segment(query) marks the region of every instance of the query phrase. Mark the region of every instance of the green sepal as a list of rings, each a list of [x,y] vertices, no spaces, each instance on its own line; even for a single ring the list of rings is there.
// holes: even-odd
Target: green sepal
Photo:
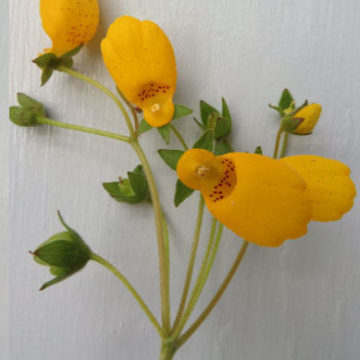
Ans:
[[[214,153],[216,156],[223,155],[228,153],[233,152],[233,150],[230,144],[227,139],[223,139],[216,141]]]
[[[184,152],[185,151],[180,150],[164,149],[159,149],[158,152],[161,157],[163,160],[171,169],[176,170],[177,163]]]
[[[200,102],[200,106],[201,120],[205,128],[209,128],[209,117],[213,114],[219,114],[219,111],[204,101],[202,99]]]
[[[229,108],[225,99],[223,97],[222,99],[222,116],[226,118],[230,119],[231,122],[232,120],[232,119]]]
[[[193,112],[193,110],[185,106],[181,105],[174,104],[175,110],[172,120],[174,120],[186,117],[192,114]]]
[[[214,139],[214,132],[211,130],[209,130],[203,134],[195,143],[192,148],[196,148],[205,149],[209,151],[213,151]]]
[[[218,116],[216,119],[216,124],[214,130],[214,137],[215,139],[219,139],[228,136],[231,132],[232,123],[231,125],[231,119],[226,117],[222,117]]]
[[[153,127],[149,124],[147,123],[145,119],[144,120],[143,118],[139,124],[137,131],[137,135],[140,135],[152,129]]]
[[[257,146],[254,152],[256,154],[263,155],[262,147],[261,146]]]
[[[90,259],[91,255],[91,250],[76,232],[65,223],[59,211],[58,212],[59,219],[67,231],[56,234],[51,237],[30,254],[34,255],[34,260],[41,265],[48,266],[51,274],[55,275],[55,278],[41,286],[40,290],[43,290],[48,287],[65,279],[79,271],[84,267]]]
[[[138,165],[132,172],[128,172],[128,178],[120,179],[120,181],[107,183],[103,183],[103,187],[116,201],[131,204],[135,204],[146,201],[150,201],[150,193],[149,188],[142,166]]]
[[[41,86],[47,83],[47,82],[51,77],[54,71],[58,69],[59,67],[63,67],[72,68],[73,64],[73,60],[72,57],[76,55],[81,49],[83,45],[81,45],[59,57],[52,53],[48,53],[41,55],[37,58],[32,61],[34,63],[42,70],[41,81]]]
[[[280,107],[274,106],[272,104],[268,104],[269,107],[274,110],[278,112],[281,117],[287,116],[286,115],[285,113]]]
[[[284,131],[291,133],[293,133],[296,129],[304,120],[304,118],[289,117],[287,116],[285,117],[284,117],[281,123],[281,129]]]
[[[157,129],[159,133],[167,145],[168,143],[169,145],[170,141],[171,128],[170,124],[167,124],[161,127],[158,127]]]
[[[288,89],[284,89],[280,98],[278,105],[279,108],[283,110],[286,110],[292,107],[292,109],[295,105],[295,103],[293,97]]]
[[[37,116],[44,117],[45,115],[45,110],[44,105],[32,98],[22,93],[17,93],[17,100],[21,106],[11,106],[9,109],[9,119],[15,124],[19,126],[29,127],[41,125],[37,121]]]
[[[206,131],[206,127],[199,121],[198,122],[197,118],[194,117],[193,120],[195,123],[201,130]]]
[[[194,191],[194,190],[189,188],[185,185],[179,180],[177,180],[175,193],[174,198],[174,203],[177,208],[184,200],[185,200],[190,196],[191,196]]]

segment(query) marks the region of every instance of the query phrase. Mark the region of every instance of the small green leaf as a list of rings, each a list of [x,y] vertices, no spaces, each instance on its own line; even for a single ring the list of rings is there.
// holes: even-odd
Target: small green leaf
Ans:
[[[196,148],[205,149],[209,151],[213,151],[214,135],[212,130],[209,130],[203,134],[195,143],[192,148]]]
[[[182,118],[188,116],[193,113],[193,110],[185,106],[181,105],[176,105],[175,103],[175,110],[174,115],[172,120],[174,120]]]
[[[145,119],[142,119],[142,120],[139,124],[137,131],[137,134],[140,135],[152,129],[153,127],[147,123]]]
[[[134,172],[128,172],[128,178],[132,188],[137,198],[141,201],[149,201],[150,199],[150,192],[146,177],[142,166],[138,165],[133,171]]]
[[[18,103],[22,106],[27,108],[31,107],[41,109],[43,109],[43,104],[32,98],[22,93],[18,93],[17,96]]]
[[[215,155],[220,156],[218,155],[223,155],[227,153],[233,152],[233,150],[230,144],[227,139],[220,139],[222,140],[216,141],[214,153]]]
[[[278,107],[284,110],[288,109],[292,104],[294,100],[291,94],[288,89],[284,89],[282,93],[281,97],[279,101]]]
[[[177,207],[194,192],[194,190],[189,188],[185,185],[179,180],[178,180],[176,184],[176,189],[174,199],[174,203],[176,207]]]
[[[222,116],[226,118],[230,119],[230,121],[232,120],[230,112],[227,104],[225,99],[223,97],[222,99]]]
[[[257,146],[254,152],[256,154],[263,155],[262,147],[261,146]]]
[[[164,161],[171,169],[176,170],[176,167],[178,162],[184,151],[179,150],[159,149],[158,152],[161,157]]]
[[[167,124],[161,127],[158,127],[157,129],[159,133],[167,145],[168,144],[170,143],[170,137],[171,129],[170,124]]]
[[[229,118],[225,117],[217,117],[216,123],[214,131],[214,137],[215,139],[219,139],[223,137],[228,136],[231,132],[231,121]]]
[[[201,120],[203,124],[207,129],[208,127],[208,119],[210,115],[215,114],[219,114],[219,111],[204,101],[202,100],[201,99],[200,104]]]

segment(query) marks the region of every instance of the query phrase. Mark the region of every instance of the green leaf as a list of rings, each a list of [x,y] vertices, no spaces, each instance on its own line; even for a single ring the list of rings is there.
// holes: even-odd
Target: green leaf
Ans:
[[[229,118],[225,117],[217,117],[216,123],[214,131],[214,138],[217,139],[228,136],[231,132],[231,121]]]
[[[233,150],[230,144],[227,139],[222,139],[218,141],[216,141],[215,147],[214,154],[218,156],[221,155],[228,153],[233,152]]]
[[[139,125],[137,130],[137,134],[140,135],[152,129],[153,127],[147,123],[145,119],[142,119],[142,120]]]
[[[176,207],[177,207],[194,192],[194,190],[189,188],[185,185],[179,180],[178,180],[176,184],[176,189],[174,199],[174,203]]]
[[[226,118],[230,119],[230,121],[232,120],[230,112],[227,104],[225,99],[223,97],[222,99],[222,116]]]
[[[207,129],[208,127],[208,122],[209,116],[211,116],[213,114],[219,114],[219,111],[204,101],[202,100],[201,99],[200,104],[201,120],[203,124]]]
[[[195,143],[192,148],[196,148],[205,149],[209,151],[213,151],[214,135],[212,130],[209,130],[203,134]]]
[[[171,169],[176,170],[176,167],[178,162],[184,151],[179,150],[159,149],[158,152],[161,157],[164,161]]]
[[[132,172],[128,172],[128,178],[121,179],[117,182],[103,183],[104,188],[116,201],[131,204],[136,204],[145,201],[150,201],[150,193],[148,185],[142,166],[138,165]]]
[[[278,107],[283,110],[285,110],[289,108],[292,104],[294,100],[291,94],[288,89],[284,89],[282,93],[281,97],[279,101]]]
[[[168,144],[170,143],[170,138],[171,128],[170,124],[167,124],[161,127],[158,127],[157,129],[159,133],[167,145]]]
[[[188,116],[193,113],[193,110],[185,106],[181,105],[179,105],[175,104],[175,110],[174,115],[172,120],[174,120],[182,118]]]
[[[261,146],[257,146],[254,152],[256,154],[263,155],[262,147]]]

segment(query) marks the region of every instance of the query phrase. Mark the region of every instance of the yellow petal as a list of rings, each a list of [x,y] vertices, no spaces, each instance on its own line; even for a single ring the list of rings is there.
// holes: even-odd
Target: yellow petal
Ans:
[[[312,219],[318,221],[332,221],[340,219],[342,215],[349,211],[353,205],[353,200],[356,194],[355,186],[350,177],[350,169],[344,164],[338,161],[318,156],[310,155],[299,155],[284,158],[278,161],[288,164],[304,178],[307,183],[307,192],[313,203]]]
[[[52,48],[50,52],[55,53],[58,57],[82,44],[86,44],[91,40],[95,33],[99,22],[99,9],[97,0],[40,0],[40,13],[42,20],[42,24],[45,31],[51,39],[53,43]]]
[[[293,239],[303,236],[307,230],[307,225],[311,218],[311,201],[306,194],[306,183],[298,173],[285,164],[261,155],[240,153],[232,153],[217,157],[204,150],[192,149],[185,153],[179,161],[177,169],[179,178],[189,187],[201,190],[208,208],[214,217],[239,236],[246,240],[262,246],[279,246],[287,239]]]
[[[176,87],[176,80],[177,76],[175,56],[170,42],[165,34],[158,25],[150,21],[140,21],[134,17],[122,16],[115,21],[110,27],[105,38],[101,44],[102,53],[106,67],[120,90],[129,101],[135,104],[143,110],[145,119],[149,124],[155,127],[160,127],[171,121],[174,113],[174,106],[172,100]]]
[[[298,118],[302,118],[305,120],[295,129],[294,133],[302,135],[308,134],[312,132],[316,125],[320,117],[322,109],[321,105],[317,104],[313,104],[306,106],[299,111],[294,115],[294,117]]]

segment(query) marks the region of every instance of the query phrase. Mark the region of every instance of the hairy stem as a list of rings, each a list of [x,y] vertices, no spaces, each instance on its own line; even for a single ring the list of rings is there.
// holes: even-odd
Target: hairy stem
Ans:
[[[182,295],[179,307],[174,324],[172,325],[174,330],[177,326],[180,320],[184,310],[190,286],[193,273],[193,270],[197,252],[200,236],[201,229],[203,220],[204,208],[204,200],[201,194],[200,196],[198,211],[197,220],[194,234],[192,247],[188,264],[186,276]]]
[[[130,142],[130,138],[126,136],[105,131],[98,129],[91,128],[67,123],[60,122],[47,118],[38,116],[37,119],[36,117],[38,123],[45,124],[61,128],[92,134],[110,138],[126,142]]]
[[[165,336],[164,332],[153,314],[145,303],[143,299],[124,275],[111,264],[106,260],[100,256],[96,254],[92,253],[90,259],[100,264],[106,268],[110,271],[120,280],[130,293],[131,293],[153,325],[161,337],[164,338]]]
[[[212,299],[209,304],[194,323],[190,327],[179,339],[177,343],[177,348],[183,345],[192,335],[205,320],[209,315],[221,298],[230,283],[238,268],[241,262],[248,247],[248,242],[244,241],[242,246],[228,274],[215,295]]]

